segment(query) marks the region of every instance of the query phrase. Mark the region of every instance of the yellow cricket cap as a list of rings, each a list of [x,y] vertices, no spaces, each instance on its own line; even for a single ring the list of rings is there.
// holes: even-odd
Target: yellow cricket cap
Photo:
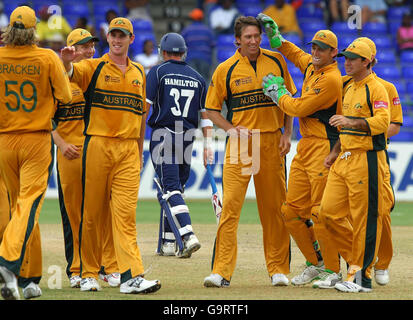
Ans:
[[[355,41],[361,41],[368,45],[372,53],[372,57],[373,56],[375,57],[377,52],[375,43],[374,42],[374,41],[367,37],[360,37],[354,40]]]
[[[345,50],[338,54],[338,56],[343,56],[347,57],[351,59],[361,58],[365,58],[370,61],[372,60],[372,52],[369,46],[365,43],[361,41],[353,41]]]
[[[338,41],[336,36],[332,31],[328,30],[320,30],[318,31],[317,31],[313,38],[311,42],[308,42],[318,45],[320,48],[325,49],[332,48],[334,49],[338,47]]]
[[[111,32],[113,30],[119,30],[123,32],[127,35],[133,34],[133,27],[131,22],[129,19],[121,17],[118,17],[111,20],[109,27],[108,32]]]
[[[11,13],[10,18],[10,24],[11,26],[16,28],[25,29],[32,28],[36,26],[37,20],[35,13],[35,11],[31,8],[27,6],[19,6]]]
[[[90,32],[86,30],[81,28],[77,28],[70,32],[67,38],[67,46],[71,46],[86,43],[91,40],[96,42],[100,40],[96,37],[92,36]]]

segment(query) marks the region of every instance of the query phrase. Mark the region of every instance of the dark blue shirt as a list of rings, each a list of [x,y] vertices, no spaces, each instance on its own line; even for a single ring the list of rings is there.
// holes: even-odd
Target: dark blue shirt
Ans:
[[[186,130],[198,127],[199,112],[204,108],[207,88],[205,81],[201,75],[191,67],[184,62],[172,60],[169,60],[151,68],[147,76],[146,91],[147,102],[152,103],[152,112],[147,124],[152,128],[168,128],[174,132],[178,121],[181,123],[180,127]]]

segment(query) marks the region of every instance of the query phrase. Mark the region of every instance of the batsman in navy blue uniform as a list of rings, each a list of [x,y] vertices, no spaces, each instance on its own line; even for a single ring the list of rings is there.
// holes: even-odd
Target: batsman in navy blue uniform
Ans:
[[[151,68],[147,76],[147,103],[152,105],[152,112],[147,124],[152,128],[150,144],[151,159],[156,173],[156,182],[158,186],[158,199],[161,205],[160,235],[157,253],[164,256],[170,256],[175,255],[181,258],[188,258],[202,246],[193,231],[188,207],[183,198],[184,187],[189,177],[193,144],[196,130],[200,120],[204,138],[204,164],[211,159],[212,153],[206,142],[211,134],[213,124],[207,117],[204,107],[207,89],[204,78],[185,62],[187,48],[183,37],[176,33],[167,33],[162,38],[160,43],[159,52],[162,63]]]

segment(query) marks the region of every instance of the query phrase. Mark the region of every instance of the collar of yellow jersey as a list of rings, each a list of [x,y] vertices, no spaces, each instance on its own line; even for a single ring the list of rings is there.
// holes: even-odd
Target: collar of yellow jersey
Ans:
[[[103,55],[102,58],[105,62],[110,63],[114,65],[117,65],[110,57],[108,54],[109,53],[107,53]],[[131,61],[128,56],[127,58],[127,62],[126,67],[130,67],[131,65]]]

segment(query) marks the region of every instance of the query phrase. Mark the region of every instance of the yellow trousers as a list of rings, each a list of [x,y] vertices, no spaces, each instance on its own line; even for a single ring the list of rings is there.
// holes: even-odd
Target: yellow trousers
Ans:
[[[136,210],[139,186],[140,160],[137,140],[113,138],[94,136],[87,136],[85,140],[83,158],[83,170],[82,181],[84,190],[80,232],[80,248],[81,274],[82,278],[90,277],[97,278],[101,263],[101,238],[105,222],[111,219],[114,247],[122,283],[144,272],[140,251],[137,244],[136,217]]]
[[[1,243],[4,231],[10,219],[10,212],[8,195],[6,187],[0,173],[0,243]]]
[[[391,218],[390,214],[393,208],[395,203],[395,199],[393,189],[391,185],[391,177],[389,163],[388,155],[386,154],[387,161],[388,167],[385,174],[385,182],[384,186],[385,188],[384,199],[386,208],[383,215],[382,224],[382,231],[378,254],[378,260],[375,265],[375,269],[379,270],[383,270],[388,269],[393,256],[392,232],[391,227]]]
[[[50,132],[37,132],[33,133],[11,134],[0,134],[0,171],[8,191],[12,210],[11,219],[4,232],[3,239],[0,246],[0,263],[18,276],[19,285],[23,287],[32,281],[39,284],[42,274],[42,256],[40,231],[38,221],[46,190],[50,173],[52,169],[53,157],[52,141]]]
[[[330,242],[335,245],[340,255],[344,257],[350,266],[346,276],[348,281],[359,281],[363,287],[371,288],[371,270],[376,258],[380,241],[383,213],[385,209],[385,202],[382,196],[384,189],[384,185],[386,166],[386,160],[385,151],[351,151],[351,153],[341,153],[331,168],[328,178],[320,209],[320,220],[324,223],[328,233]],[[326,268],[331,269],[327,264]],[[357,275],[361,275],[360,280]]]
[[[81,217],[82,195],[82,157],[76,159],[70,160],[64,157],[59,148],[57,151],[57,166],[60,210],[62,219],[65,247],[65,253],[67,264],[66,272],[69,277],[80,275],[79,241],[79,232]],[[103,225],[104,228],[101,234],[103,243],[100,245],[103,251],[101,254],[102,263],[107,273],[118,272],[116,257],[113,244],[112,227],[109,213],[104,215],[106,220]],[[106,210],[110,210],[107,206]]]
[[[318,215],[319,208],[327,180],[329,170],[323,165],[323,161],[330,151],[330,141],[326,139],[322,139],[313,137],[307,137],[301,139],[297,146],[297,153],[292,162],[289,175],[288,189],[286,202],[282,205],[282,215],[288,230],[295,241],[298,247],[308,262],[315,265],[322,260],[319,248],[322,242],[321,250],[328,250],[329,248],[325,230],[319,222]],[[327,258],[330,256],[326,254]]]
[[[245,149],[241,146],[237,149],[238,140],[230,138],[227,143],[223,174],[223,209],[217,232],[215,253],[212,272],[219,274],[226,279],[230,280],[235,269],[237,254],[237,229],[241,211],[250,179],[253,176],[259,215],[263,231],[263,237],[264,253],[267,269],[270,276],[276,273],[288,274],[290,257],[290,237],[282,219],[280,210],[286,194],[285,160],[279,156],[279,143],[281,131],[274,133],[262,133],[249,139],[248,143],[244,140],[244,145],[252,152],[250,162],[245,156]],[[256,137],[259,137],[259,142],[255,141]]]

